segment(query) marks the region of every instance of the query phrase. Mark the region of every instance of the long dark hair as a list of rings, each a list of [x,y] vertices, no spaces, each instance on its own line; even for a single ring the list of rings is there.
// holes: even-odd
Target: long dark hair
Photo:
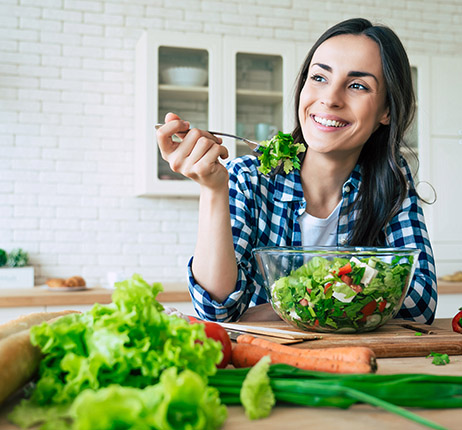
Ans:
[[[364,35],[375,41],[379,47],[387,93],[386,100],[390,118],[389,126],[381,124],[364,145],[359,158],[363,179],[358,197],[349,211],[358,210],[362,221],[355,223],[348,240],[350,245],[373,246],[383,245],[385,238],[382,232],[384,227],[398,211],[406,195],[408,182],[400,168],[402,161],[400,150],[405,132],[411,124],[415,113],[415,98],[412,84],[410,64],[404,48],[397,35],[388,27],[373,24],[365,19],[357,18],[344,21],[328,29],[317,41],[308,53],[299,75],[295,95],[295,110],[296,126],[292,134],[296,142],[305,142],[301,128],[298,112],[301,91],[306,81],[309,67],[314,53],[321,44],[330,38],[344,34]]]

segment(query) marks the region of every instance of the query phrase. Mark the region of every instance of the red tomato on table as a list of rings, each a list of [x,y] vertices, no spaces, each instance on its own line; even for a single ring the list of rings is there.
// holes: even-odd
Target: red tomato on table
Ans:
[[[452,321],[452,327],[454,332],[462,333],[462,307],[458,309],[461,311],[457,313],[454,317]]]
[[[228,334],[224,328],[218,324],[213,322],[205,321],[196,318],[191,316],[188,316],[190,323],[197,323],[204,324],[205,333],[207,337],[216,340],[222,344],[222,348],[223,358],[221,362],[216,366],[219,368],[225,368],[229,364],[231,357],[232,350],[232,346],[231,341]]]

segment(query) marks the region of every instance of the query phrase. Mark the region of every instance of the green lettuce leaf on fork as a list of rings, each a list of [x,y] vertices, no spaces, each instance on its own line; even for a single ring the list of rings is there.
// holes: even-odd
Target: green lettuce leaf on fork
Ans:
[[[294,143],[294,140],[291,134],[287,134],[280,132],[269,140],[260,142],[258,150],[261,154],[258,158],[260,162],[259,171],[264,174],[268,174],[282,163],[284,172],[287,174],[294,169],[300,169],[300,160],[297,155],[300,153],[306,151],[306,147],[301,143]]]

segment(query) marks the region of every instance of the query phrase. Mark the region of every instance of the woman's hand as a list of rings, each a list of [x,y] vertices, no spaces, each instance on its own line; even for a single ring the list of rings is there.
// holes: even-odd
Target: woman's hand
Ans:
[[[190,126],[189,122],[183,120],[178,116],[172,113],[168,113],[165,118],[165,125],[157,130],[157,139],[161,154],[163,159],[169,163],[171,170],[193,180],[202,186],[211,189],[221,188],[228,184],[228,173],[225,167],[220,163],[219,158],[224,159],[228,158],[228,150],[221,144],[223,140],[205,131],[194,128],[190,130]],[[182,138],[182,143],[174,142],[172,138],[174,134]]]

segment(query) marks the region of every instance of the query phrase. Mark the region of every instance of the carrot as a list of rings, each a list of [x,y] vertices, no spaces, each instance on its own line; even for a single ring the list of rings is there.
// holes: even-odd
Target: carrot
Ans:
[[[298,356],[281,352],[277,352],[266,349],[256,345],[239,343],[234,346],[232,354],[232,362],[235,367],[248,367],[253,366],[264,356],[269,355],[273,364],[285,364],[306,370],[334,373],[373,373],[373,368],[365,362],[351,362],[315,357]]]
[[[364,347],[345,347],[331,348],[309,349],[304,349],[296,348],[269,341],[265,339],[255,337],[247,334],[245,334],[238,336],[237,343],[249,344],[259,346],[268,350],[281,353],[288,354],[300,357],[309,357],[334,360],[335,361],[343,361],[353,363],[361,362],[367,364],[375,371],[376,367],[376,360],[374,352],[370,348]]]

